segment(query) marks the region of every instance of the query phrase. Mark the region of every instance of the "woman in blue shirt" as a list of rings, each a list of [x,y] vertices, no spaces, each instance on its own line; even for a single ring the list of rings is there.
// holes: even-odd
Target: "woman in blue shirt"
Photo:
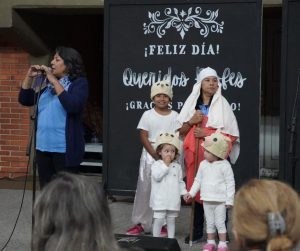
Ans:
[[[31,106],[37,102],[36,141],[36,160],[39,176],[41,189],[51,180],[52,176],[61,171],[78,172],[84,153],[84,135],[81,120],[81,116],[88,97],[88,85],[81,56],[75,49],[66,47],[58,47],[51,62],[51,67],[43,65],[31,65],[22,84],[19,96],[19,101],[22,105]],[[40,88],[33,85],[33,79],[41,75],[45,76],[45,87]],[[37,93],[36,89],[41,89]]]

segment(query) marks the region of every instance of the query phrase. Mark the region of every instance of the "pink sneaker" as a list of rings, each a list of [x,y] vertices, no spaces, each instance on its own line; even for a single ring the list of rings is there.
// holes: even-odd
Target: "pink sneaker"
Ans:
[[[144,230],[142,226],[140,225],[136,225],[131,228],[127,230],[126,234],[129,235],[139,235],[145,232],[144,231]]]
[[[206,243],[203,247],[203,251],[215,251],[216,247],[216,245],[208,243]]]
[[[160,233],[160,237],[167,237],[168,235],[167,227],[165,226],[163,226]]]
[[[222,246],[224,247],[219,247],[218,246],[217,251],[228,251],[228,247],[226,246]]]

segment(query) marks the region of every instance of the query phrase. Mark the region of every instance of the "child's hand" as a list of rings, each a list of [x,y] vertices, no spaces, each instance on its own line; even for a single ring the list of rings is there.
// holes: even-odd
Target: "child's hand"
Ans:
[[[187,202],[193,197],[188,193],[184,195],[183,198],[185,201],[186,202]]]
[[[172,160],[171,156],[167,156],[163,158],[164,163],[168,166],[171,164]]]

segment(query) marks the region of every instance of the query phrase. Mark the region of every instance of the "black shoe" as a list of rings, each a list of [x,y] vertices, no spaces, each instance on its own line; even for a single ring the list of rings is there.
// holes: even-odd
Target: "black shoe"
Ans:
[[[193,244],[200,243],[202,239],[203,235],[195,234],[197,235],[193,235],[192,245]],[[190,243],[190,236],[187,236],[185,239],[185,243],[188,244]]]

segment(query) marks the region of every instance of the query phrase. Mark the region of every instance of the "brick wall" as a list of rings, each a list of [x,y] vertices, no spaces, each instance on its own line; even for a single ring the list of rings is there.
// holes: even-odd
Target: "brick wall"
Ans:
[[[29,139],[29,129],[30,125],[29,112],[29,108],[21,106],[18,102],[18,95],[20,83],[29,67],[29,54],[25,52],[21,49],[10,44],[0,37],[0,178],[7,177],[12,178],[25,175],[27,166],[28,158],[26,155],[26,149]]]

